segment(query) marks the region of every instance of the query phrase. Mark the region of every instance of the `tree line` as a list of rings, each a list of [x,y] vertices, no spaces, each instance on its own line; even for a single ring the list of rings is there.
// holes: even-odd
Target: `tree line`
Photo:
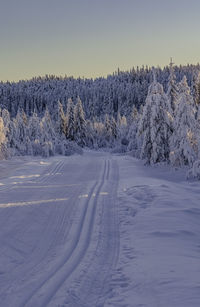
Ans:
[[[178,67],[171,64],[163,69],[144,68],[128,72],[118,72],[106,78],[100,78],[96,80],[87,80],[68,78],[44,77],[16,83],[0,83],[1,96],[0,125],[0,154],[2,158],[11,155],[41,155],[46,157],[56,154],[68,155],[76,152],[81,153],[83,146],[96,149],[107,148],[114,152],[129,152],[134,156],[145,160],[147,164],[152,164],[165,162],[177,167],[190,166],[190,175],[198,177],[198,170],[200,151],[199,131],[200,127],[200,65],[190,65],[183,67]],[[67,94],[70,88],[73,92],[70,98]],[[55,99],[61,95],[61,100]],[[66,90],[64,97],[63,86]],[[79,96],[78,89],[83,97]],[[118,83],[118,91],[115,90]]]

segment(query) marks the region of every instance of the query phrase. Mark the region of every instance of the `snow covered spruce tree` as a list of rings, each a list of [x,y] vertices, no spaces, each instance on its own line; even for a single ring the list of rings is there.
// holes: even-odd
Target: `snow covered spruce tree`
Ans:
[[[68,140],[74,141],[75,137],[75,119],[74,104],[71,98],[69,99],[68,100],[67,108],[66,119],[66,136]]]
[[[106,143],[106,147],[109,147],[112,141],[112,132],[110,119],[108,114],[105,115],[104,126],[105,133],[104,135]]]
[[[188,172],[187,175],[188,178],[194,178],[200,180],[200,104],[198,104],[197,118],[196,122],[195,137],[193,141],[193,146],[195,149],[196,156],[196,160],[194,161],[192,166]]]
[[[28,148],[32,148],[32,151],[33,155],[42,155],[42,128],[41,126],[39,117],[38,117],[36,112],[35,111],[31,117],[30,116],[28,128],[29,136],[28,134],[31,144],[32,145]]]
[[[3,119],[5,135],[7,140],[7,146],[10,157],[15,155],[20,153],[18,152],[17,151],[17,142],[18,128],[16,124],[16,120],[14,118],[13,121],[10,117],[10,113],[5,109],[3,109],[2,112],[2,119]]]
[[[168,81],[168,85],[167,94],[169,101],[169,107],[170,109],[169,111],[172,115],[176,108],[178,96],[178,88],[176,82],[176,77],[174,71],[172,59],[171,58],[170,67],[170,72]]]
[[[59,136],[63,135],[66,135],[66,117],[63,110],[63,106],[59,100],[58,103],[58,111],[56,123],[56,132]]]
[[[194,98],[194,102],[195,102],[197,108],[200,104],[200,72],[198,72],[197,76],[195,76],[193,81],[192,88],[192,93]]]
[[[156,81],[155,72],[154,73],[154,79],[152,83],[149,88],[145,106],[144,107],[142,116],[139,123],[138,134],[138,138],[142,133],[143,137],[143,141],[140,156],[143,159],[145,159],[147,164],[152,164],[165,161],[168,161],[170,149],[169,148],[169,139],[171,132],[171,126],[169,108],[169,100],[165,93],[164,93],[162,85]]]
[[[5,132],[4,123],[2,117],[0,117],[0,159],[3,159],[7,157],[8,155],[7,144],[6,135],[5,137]]]
[[[44,116],[41,121],[40,126],[41,124],[41,128],[42,136],[41,134],[42,151],[42,155],[46,157],[47,157],[51,156],[55,154],[55,150],[56,136],[51,119],[50,112],[49,114],[48,108],[46,108]],[[60,130],[59,131],[60,133]]]
[[[28,134],[28,122],[27,117],[23,110],[18,110],[16,117],[13,121],[14,121],[15,130],[14,132],[14,136],[15,140],[14,140],[16,152],[19,155],[24,155],[28,154],[27,151],[26,142],[28,141],[27,138],[29,137]]]
[[[190,89],[187,82],[185,75],[179,85],[179,93],[177,102],[177,106],[174,118],[174,129],[173,134],[171,138],[171,146],[170,160],[173,166],[178,166],[189,165],[191,166],[196,159],[197,155],[197,144],[195,132],[196,127],[195,120],[195,113],[194,102],[193,98],[190,93]]]
[[[137,135],[138,126],[139,120],[139,114],[136,108],[134,106],[130,120],[131,121],[130,124],[127,138],[129,143],[128,146],[127,150],[132,152],[134,156],[137,156],[136,152],[138,148]]]
[[[112,115],[110,119],[110,124],[112,136],[112,143],[111,145],[113,146],[117,138],[118,134],[117,124],[115,119]]]
[[[127,120],[125,115],[121,116],[121,115],[118,111],[117,120],[117,142],[116,146],[118,147],[120,152],[125,152],[127,150],[128,142],[128,137],[127,139],[128,132],[129,126],[128,128]]]
[[[7,109],[3,109],[1,113],[1,116],[3,120],[4,127],[4,131],[7,142],[7,146],[9,154],[10,155],[12,156],[13,154],[12,149],[10,147],[12,146],[10,146],[13,135],[14,127],[13,128],[13,123],[10,117],[10,114]]]
[[[110,120],[110,125],[112,133],[113,138],[116,139],[118,134],[117,127],[117,123],[113,115],[112,117],[111,115]]]
[[[79,146],[84,147],[86,144],[87,137],[86,124],[85,115],[83,110],[82,103],[79,97],[77,99],[77,103],[75,107],[74,114],[74,139]]]

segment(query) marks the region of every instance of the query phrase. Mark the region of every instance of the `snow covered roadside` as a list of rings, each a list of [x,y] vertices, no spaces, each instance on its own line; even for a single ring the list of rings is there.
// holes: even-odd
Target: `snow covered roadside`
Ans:
[[[128,157],[117,157],[120,177],[119,182],[118,200],[120,215],[120,252],[118,265],[115,272],[112,277],[110,296],[105,305],[106,307],[111,306],[126,306],[134,307],[138,306],[155,307],[200,307],[200,195],[199,182],[190,182],[186,181],[183,171],[170,171],[166,168],[153,168],[143,166],[141,161]]]
[[[140,161],[127,156],[112,155],[108,153],[87,151],[83,156],[62,157],[58,156],[47,159],[23,157],[0,163],[0,306],[40,306],[93,307],[98,306],[111,307],[148,307],[200,307],[200,197],[199,182],[185,180],[184,171],[171,171],[166,167],[145,167]],[[118,237],[120,232],[120,248]],[[117,213],[119,208],[119,220]]]

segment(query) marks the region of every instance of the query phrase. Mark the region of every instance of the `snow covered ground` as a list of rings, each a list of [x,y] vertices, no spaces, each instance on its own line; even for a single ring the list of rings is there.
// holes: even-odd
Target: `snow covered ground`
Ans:
[[[127,156],[110,155],[109,153],[85,152],[83,156],[55,157],[48,159],[22,157],[0,162],[0,306],[11,307],[33,306],[100,307],[117,306],[180,307],[200,307],[200,195],[199,182],[187,182],[182,171],[169,171],[166,167],[152,168],[143,166],[142,162]]]

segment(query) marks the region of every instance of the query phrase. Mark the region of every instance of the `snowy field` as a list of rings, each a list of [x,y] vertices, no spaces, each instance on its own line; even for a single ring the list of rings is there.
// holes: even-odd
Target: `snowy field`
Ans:
[[[164,167],[144,167],[142,162],[127,156],[110,155],[109,153],[85,152],[83,156],[75,156],[69,157],[57,156],[49,159],[22,157],[0,162],[0,307],[41,307],[45,306],[58,307],[126,307],[200,307],[200,195],[199,182],[186,181],[182,171],[170,171]]]

